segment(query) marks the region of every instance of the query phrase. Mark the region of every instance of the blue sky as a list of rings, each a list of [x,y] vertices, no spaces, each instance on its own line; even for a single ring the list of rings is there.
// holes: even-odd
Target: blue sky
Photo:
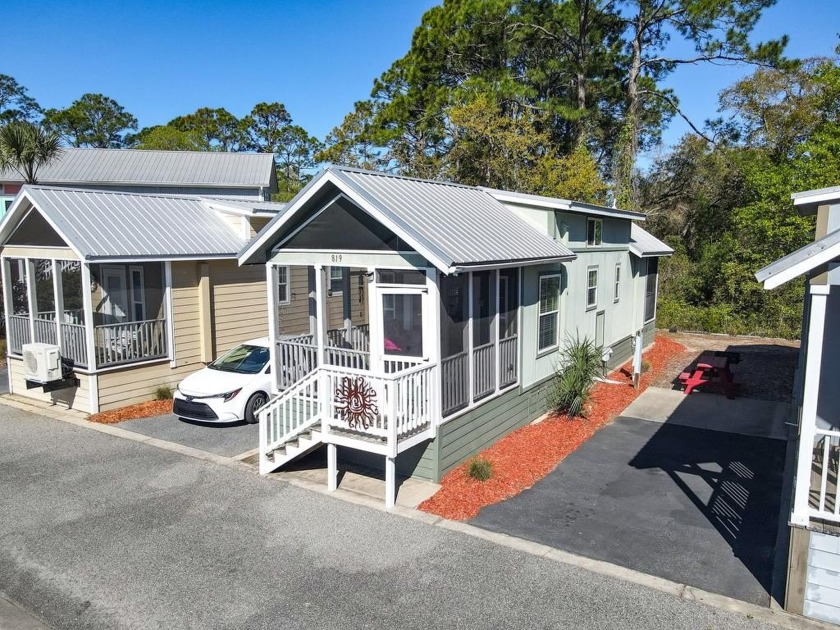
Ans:
[[[425,10],[438,3],[432,0],[251,0],[233,3],[208,0],[87,1],[45,0],[39,2],[6,0],[2,12],[5,25],[24,25],[5,44],[0,60],[0,72],[14,76],[45,107],[65,107],[85,92],[101,92],[116,99],[138,118],[141,127],[162,123],[203,106],[223,107],[240,117],[259,101],[283,101],[296,122],[321,139],[351,109],[355,101],[368,97],[373,80],[408,49],[412,33]],[[840,3],[835,0],[781,0],[762,17],[755,38],[766,39],[785,33],[791,36],[789,55],[803,57],[832,54],[840,27]],[[744,68],[687,66],[679,69],[667,82],[677,93],[688,115],[699,121],[715,116],[717,93],[746,72]],[[676,120],[664,136],[666,144],[674,143],[689,128]]]

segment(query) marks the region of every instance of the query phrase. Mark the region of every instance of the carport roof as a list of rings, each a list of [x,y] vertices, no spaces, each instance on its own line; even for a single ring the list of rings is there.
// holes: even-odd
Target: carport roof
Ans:
[[[631,224],[631,233],[629,247],[631,253],[641,258],[670,256],[675,252],[671,247],[645,230],[640,226],[636,224]]]
[[[757,271],[754,275],[758,281],[763,283],[765,289],[771,289],[779,286],[798,276],[808,273],[840,257],[840,230],[837,230],[779,259]]]

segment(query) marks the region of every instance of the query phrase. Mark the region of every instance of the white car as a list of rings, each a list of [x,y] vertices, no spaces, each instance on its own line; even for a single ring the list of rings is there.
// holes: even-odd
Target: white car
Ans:
[[[174,394],[173,413],[182,418],[204,422],[231,422],[243,420],[249,423],[258,423],[257,411],[268,401],[271,384],[269,344],[269,338],[261,338],[248,341],[235,347],[206,367],[184,379],[178,386]]]

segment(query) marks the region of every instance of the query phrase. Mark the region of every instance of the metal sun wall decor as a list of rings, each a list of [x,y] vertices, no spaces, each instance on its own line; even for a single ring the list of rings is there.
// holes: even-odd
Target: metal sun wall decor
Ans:
[[[379,412],[376,402],[376,392],[363,376],[356,377],[343,377],[335,393],[336,409],[342,418],[350,428],[355,428],[359,425],[366,430],[375,422]]]

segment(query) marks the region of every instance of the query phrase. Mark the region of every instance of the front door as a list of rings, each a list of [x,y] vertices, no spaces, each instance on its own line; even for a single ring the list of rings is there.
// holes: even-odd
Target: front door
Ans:
[[[426,329],[423,324],[427,319],[427,292],[425,288],[383,288],[378,291],[378,315],[380,319],[382,336],[379,349],[381,354],[384,372],[391,373],[407,369],[428,359],[428,340],[424,339]]]
[[[128,312],[128,290],[126,282],[126,276],[124,267],[112,267],[106,266],[102,268],[102,287],[103,291],[101,312],[107,316],[108,323],[117,323],[126,321]]]

